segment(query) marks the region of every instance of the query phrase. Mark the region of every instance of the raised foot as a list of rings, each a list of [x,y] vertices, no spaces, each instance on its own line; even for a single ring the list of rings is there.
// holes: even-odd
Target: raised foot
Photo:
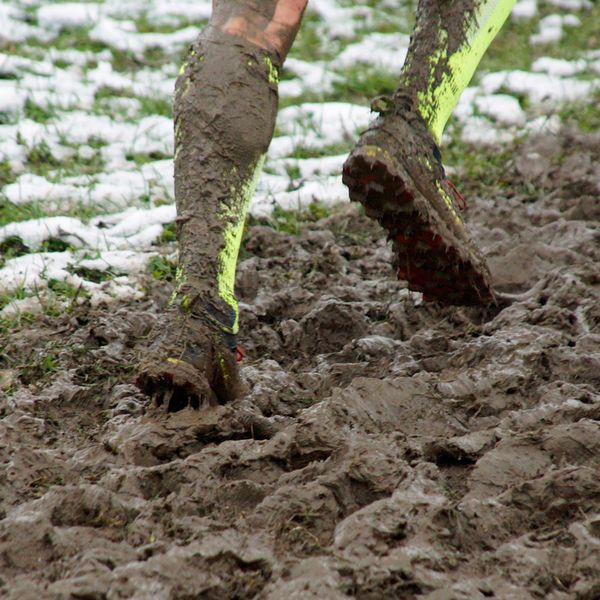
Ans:
[[[436,159],[427,157],[421,161],[414,159],[404,165],[389,152],[374,144],[362,144],[353,149],[343,168],[343,182],[349,189],[350,200],[359,202],[364,206],[366,214],[380,223],[393,243],[394,258],[393,265],[398,277],[407,281],[409,289],[423,293],[424,300],[445,304],[474,305],[493,302],[488,269],[483,257],[471,240],[462,221],[457,204],[454,200],[454,188],[432,168],[430,173],[424,165]],[[444,173],[439,165],[439,172]]]
[[[215,327],[195,318],[183,315],[173,311],[155,325],[156,339],[141,361],[139,366],[136,384],[143,392],[152,398],[156,406],[163,406],[169,412],[175,412],[190,407],[195,409],[227,403],[235,399],[240,393],[240,384],[236,356],[227,345],[220,331]]]

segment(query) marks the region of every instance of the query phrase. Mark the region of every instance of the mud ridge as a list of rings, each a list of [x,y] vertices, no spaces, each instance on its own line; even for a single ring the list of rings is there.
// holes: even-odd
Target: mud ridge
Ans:
[[[148,333],[164,312],[165,289],[140,302],[97,309],[85,306],[16,331],[1,342],[3,349],[0,406],[0,596],[14,600],[84,598],[88,599],[285,598],[571,599],[590,600],[600,596],[600,289],[600,252],[597,203],[600,157],[600,138],[571,134],[559,138],[530,140],[520,149],[508,185],[482,199],[471,194],[470,228],[487,257],[502,303],[491,309],[440,307],[426,304],[396,281],[390,265],[391,251],[375,226],[352,205],[305,227],[295,236],[263,226],[249,227],[238,276],[243,343],[248,355],[241,372],[251,393],[230,405],[169,415],[149,404],[133,385],[135,362],[147,347]],[[524,159],[533,154],[543,158],[543,170]],[[49,353],[56,359],[56,370],[40,360]]]

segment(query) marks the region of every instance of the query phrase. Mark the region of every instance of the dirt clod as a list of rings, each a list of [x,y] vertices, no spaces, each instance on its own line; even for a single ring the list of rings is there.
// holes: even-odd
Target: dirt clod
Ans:
[[[484,199],[471,196],[470,227],[488,258],[502,302],[492,309],[445,307],[427,304],[396,281],[390,266],[391,253],[377,228],[352,205],[307,226],[297,236],[250,226],[240,273],[248,291],[241,303],[241,343],[248,353],[240,372],[249,392],[230,404],[168,414],[152,406],[133,384],[135,359],[147,349],[150,326],[165,313],[151,299],[105,308],[77,307],[74,314],[47,318],[12,332],[2,342],[0,412],[0,596],[11,599],[120,598],[361,599],[598,598],[600,575],[600,377],[600,257],[597,216],[589,191],[597,183],[598,145],[592,138],[572,135],[522,149],[525,154],[544,153],[533,170],[513,171],[510,195],[499,188]],[[581,169],[562,163],[565,144]],[[55,357],[44,369],[43,351]]]

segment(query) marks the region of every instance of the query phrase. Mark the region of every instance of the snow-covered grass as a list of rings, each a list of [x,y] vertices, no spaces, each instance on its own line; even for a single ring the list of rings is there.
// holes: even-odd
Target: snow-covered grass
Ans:
[[[97,303],[144,293],[143,276],[153,255],[174,253],[172,227],[175,211],[173,202],[171,97],[176,76],[187,46],[210,16],[210,0],[116,0],[51,3],[40,0],[17,0],[0,5],[0,246],[0,317],[42,311],[86,297]],[[408,43],[415,3],[336,0],[313,2],[281,79],[281,105],[276,134],[251,210],[253,218],[282,221],[269,215],[327,206],[347,200],[340,178],[341,164],[357,133],[370,122],[369,99],[374,95],[392,92]],[[530,132],[560,128],[566,120],[588,130],[598,126],[600,91],[600,6],[587,0],[519,0],[510,20],[488,52],[470,88],[463,95],[445,138],[455,148],[450,155],[454,163],[480,164],[496,144],[509,144]]]

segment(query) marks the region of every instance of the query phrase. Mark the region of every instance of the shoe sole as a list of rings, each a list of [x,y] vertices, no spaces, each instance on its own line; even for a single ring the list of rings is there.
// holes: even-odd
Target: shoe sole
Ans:
[[[398,278],[408,281],[408,289],[423,293],[424,300],[437,302],[447,305],[478,305],[493,300],[485,263],[475,252],[463,229],[464,240],[458,240],[452,229],[463,228],[462,222],[450,200],[440,193],[440,198],[444,205],[435,207],[418,191],[411,178],[391,156],[378,146],[363,145],[353,150],[343,168],[343,183],[348,187],[350,199],[361,203],[368,217],[375,219],[388,232],[388,240],[393,241],[394,265]],[[444,211],[446,219],[456,222],[450,226],[446,225],[435,212]]]

